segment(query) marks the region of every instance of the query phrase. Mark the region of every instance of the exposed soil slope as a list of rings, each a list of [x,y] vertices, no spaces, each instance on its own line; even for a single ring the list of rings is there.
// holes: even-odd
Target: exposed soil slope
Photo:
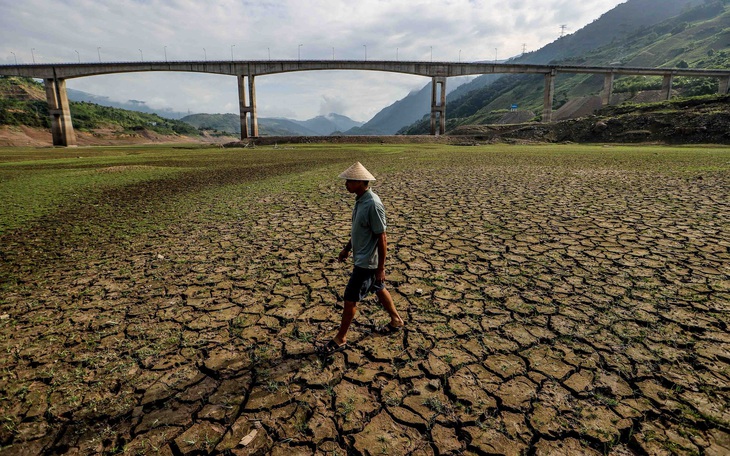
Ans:
[[[123,145],[157,143],[179,143],[184,142],[225,143],[236,139],[229,136],[215,136],[204,133],[199,137],[195,137],[179,135],[167,135],[148,130],[142,130],[131,132],[113,128],[106,128],[102,129],[96,129],[91,132],[86,132],[75,130],[78,146],[112,145]],[[0,147],[4,146],[15,147],[25,146],[40,147],[53,145],[50,129],[25,126],[16,126],[0,125]]]
[[[477,140],[500,141],[577,142],[581,143],[604,142],[655,142],[679,144],[690,143],[711,143],[726,144],[730,143],[730,96],[718,96],[640,105],[627,105],[603,108],[594,115],[547,124],[491,125],[461,126],[449,133],[455,136],[470,136]]]

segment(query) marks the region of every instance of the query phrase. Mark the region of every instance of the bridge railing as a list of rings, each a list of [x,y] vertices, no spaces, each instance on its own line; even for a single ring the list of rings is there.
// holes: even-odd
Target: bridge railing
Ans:
[[[698,69],[662,67],[656,68],[638,67],[545,65],[478,62],[453,62],[445,61],[435,62],[384,60],[375,61],[353,60],[288,60],[251,60],[229,61],[225,60],[181,61],[127,61],[94,63],[90,62],[76,63],[53,63],[13,65],[0,65],[0,75],[32,77],[45,79],[54,78],[66,79],[104,74],[151,71],[193,72],[232,75],[249,75],[256,76],[289,72],[335,70],[376,71],[392,72],[430,77],[448,77],[483,74],[556,74],[560,73],[583,74],[603,74],[630,75],[712,77],[721,78],[730,76],[730,69]]]

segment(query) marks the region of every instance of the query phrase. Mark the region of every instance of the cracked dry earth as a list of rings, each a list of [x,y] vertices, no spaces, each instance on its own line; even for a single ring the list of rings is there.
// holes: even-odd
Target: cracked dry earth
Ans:
[[[476,158],[443,166],[388,169],[383,157],[369,160],[389,216],[389,288],[408,326],[393,337],[370,334],[369,326],[388,319],[372,297],[362,304],[350,335],[350,350],[323,361],[314,354],[315,344],[333,336],[350,267],[333,262],[348,233],[352,199],[335,179],[321,182],[312,195],[284,191],[260,199],[250,213],[233,224],[189,221],[139,239],[91,264],[65,263],[40,286],[17,289],[8,299],[13,336],[2,341],[3,361],[1,455],[48,454],[420,455],[730,454],[730,334],[730,191],[728,171],[677,174],[584,164],[493,166]]]

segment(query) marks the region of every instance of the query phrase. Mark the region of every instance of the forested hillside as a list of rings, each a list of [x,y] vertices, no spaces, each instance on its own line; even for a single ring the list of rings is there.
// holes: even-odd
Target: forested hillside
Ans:
[[[537,50],[509,60],[516,63],[543,64],[571,55],[580,55],[621,39],[627,35],[643,28],[647,28],[701,4],[703,0],[631,0],[614,8],[583,28]],[[415,92],[385,108],[360,129],[353,129],[352,134],[392,134],[418,121],[430,111],[431,95],[430,82],[421,91]],[[501,77],[498,73],[480,76],[448,93],[447,100],[450,109],[452,102],[472,92],[481,90]],[[480,95],[469,103],[481,103]],[[500,118],[500,115],[487,116]]]
[[[165,135],[198,135],[197,129],[183,122],[164,118],[154,114],[131,111],[84,102],[70,102],[70,109],[74,128],[81,131],[89,131],[101,128],[110,128],[131,132],[148,130]],[[37,127],[50,128],[50,121],[44,88],[43,84],[30,78],[8,77],[0,77],[0,125]]]
[[[571,37],[564,37],[539,52],[519,57],[515,62],[573,65],[714,68],[730,68],[730,8],[727,1],[683,2],[666,2],[667,8],[683,3],[696,6],[682,10],[678,15],[650,27],[641,26],[631,32],[616,37],[608,44],[586,52],[581,52],[565,57],[559,50],[562,41],[568,49],[580,49]],[[485,87],[472,91],[458,99],[450,102],[447,107],[447,131],[461,125],[484,124],[494,120],[496,112],[502,111],[516,103],[522,111],[542,112],[544,79],[541,75],[508,75]],[[556,82],[553,109],[558,109],[570,99],[599,95],[603,85],[602,75],[558,75]],[[625,100],[642,91],[659,89],[662,80],[657,77],[620,77],[615,82],[614,94],[626,94],[616,100]],[[717,79],[676,78],[673,86],[679,96],[692,96],[717,93]],[[656,10],[656,0],[633,0],[616,8],[585,29],[596,28],[605,20],[617,27],[618,16],[614,17],[621,6],[628,8],[625,12],[635,11],[633,7],[653,3]],[[399,131],[406,134],[427,134],[431,125],[428,118],[422,120]],[[559,57],[547,61],[547,56]]]

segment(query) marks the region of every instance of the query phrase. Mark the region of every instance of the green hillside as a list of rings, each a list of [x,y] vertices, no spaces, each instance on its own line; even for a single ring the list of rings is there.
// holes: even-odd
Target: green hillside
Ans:
[[[710,1],[651,27],[644,27],[610,44],[589,52],[549,62],[558,65],[576,65],[704,68],[730,68],[730,8],[727,1]],[[447,131],[463,125],[476,125],[488,123],[495,118],[494,112],[516,104],[523,110],[542,112],[543,102],[544,79],[542,75],[509,75],[482,89],[473,91],[449,103],[447,111]],[[600,75],[577,75],[561,74],[556,79],[553,109],[557,109],[571,99],[601,94],[604,78]],[[697,96],[717,93],[717,79],[675,77],[673,87],[680,96]],[[622,77],[615,80],[614,93],[634,94],[646,90],[655,90],[661,87],[661,77]],[[427,134],[430,129],[430,122],[427,117],[398,132],[404,134]]]
[[[241,128],[240,121],[240,116],[235,114],[199,114],[192,114],[184,117],[180,120],[198,129],[240,135]]]
[[[192,136],[200,134],[196,128],[182,121],[167,119],[155,114],[144,113],[103,106],[85,102],[70,102],[70,108],[74,129],[81,131],[91,131],[96,129],[114,127],[131,132],[143,130],[149,130],[160,134],[169,135],[175,134]],[[0,125],[17,126],[21,125],[44,128],[50,128],[50,122],[43,84],[30,78],[8,77],[0,77]]]
[[[13,126],[24,125],[34,127],[45,127],[50,128],[50,122],[44,88],[42,84],[30,79],[24,78],[0,76],[0,125],[9,125]]]

